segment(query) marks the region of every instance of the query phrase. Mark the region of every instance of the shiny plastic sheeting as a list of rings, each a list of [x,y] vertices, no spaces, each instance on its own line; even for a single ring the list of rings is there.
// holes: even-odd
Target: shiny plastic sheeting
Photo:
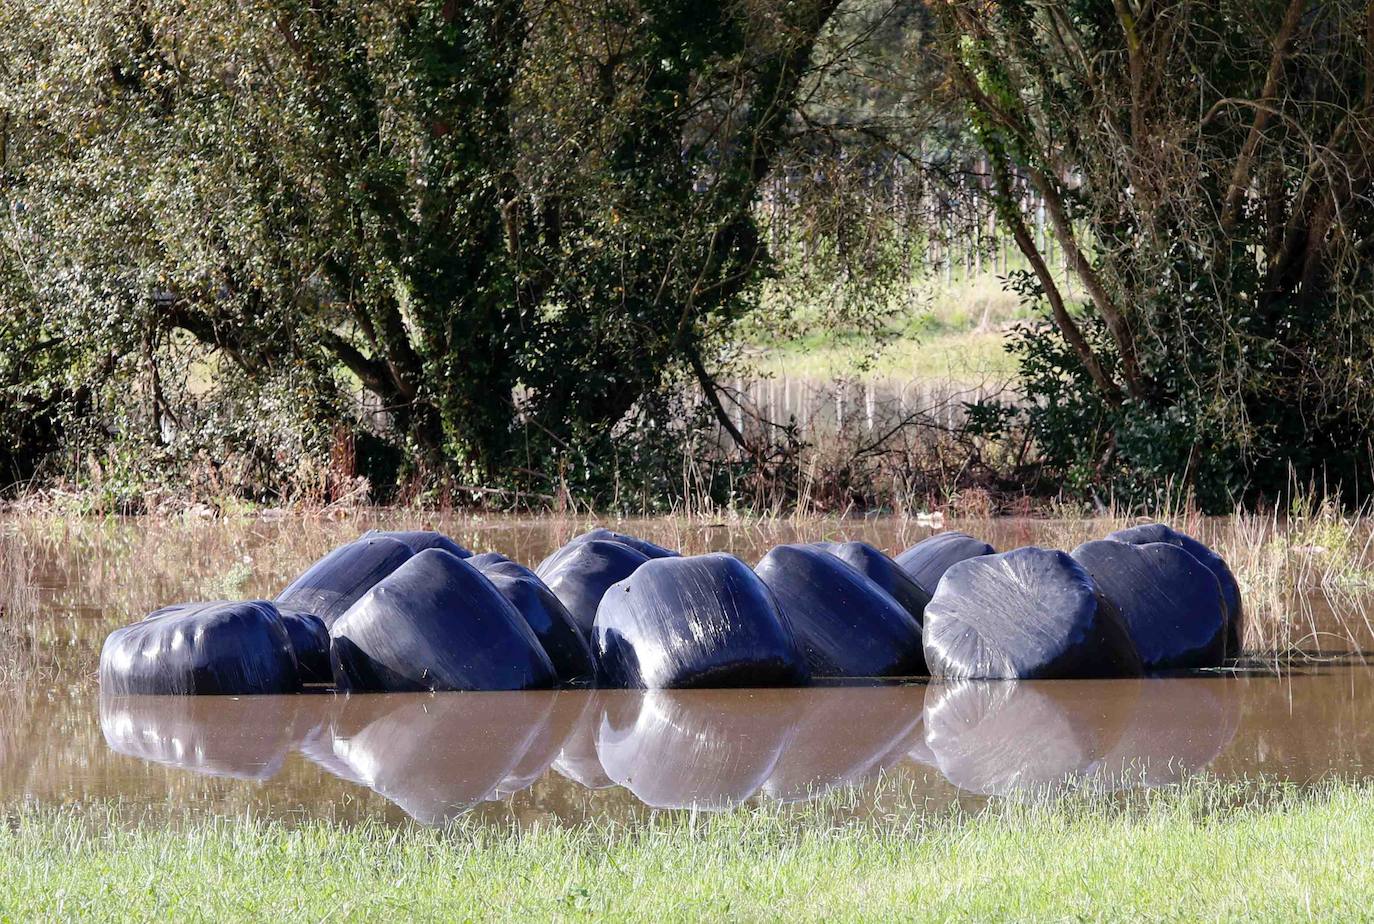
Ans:
[[[604,540],[575,541],[545,560],[536,573],[568,610],[580,630],[589,638],[602,596],[611,585],[628,577],[650,558],[622,543]]]
[[[178,605],[111,633],[105,641],[100,658],[100,686],[105,694],[210,694],[241,695],[296,692],[302,684],[288,632],[275,606],[267,601],[217,602]]]
[[[1139,545],[1148,543],[1163,542],[1180,547],[1196,558],[1215,575],[1220,585],[1227,623],[1226,635],[1228,656],[1233,657],[1240,655],[1244,621],[1243,605],[1238,582],[1223,558],[1203,543],[1163,524],[1152,523],[1117,531],[1107,535],[1107,539]]]
[[[718,553],[698,556],[653,559],[607,591],[596,615],[593,638],[599,681],[602,686],[655,689],[698,687],[757,687],[805,685],[810,678],[796,639],[764,583],[735,557]]]
[[[419,553],[378,584],[331,627],[331,660],[336,686],[343,691],[386,692],[517,690],[551,688],[558,682],[554,667],[525,619],[478,570],[447,551],[432,549]]]
[[[895,561],[929,597],[933,597],[941,578],[948,568],[956,563],[970,558],[994,554],[996,550],[989,544],[957,531],[948,531],[929,537],[896,556]]]
[[[816,545],[845,562],[867,577],[897,600],[919,623],[923,620],[924,608],[928,603],[931,595],[922,589],[894,560],[870,544],[857,541],[844,542],[821,542]]]
[[[1226,620],[1219,583],[1213,573],[1181,547],[1164,543],[1134,545],[1111,540],[1086,542],[1073,551],[1072,557],[1085,568],[1123,618],[1146,671],[1180,670],[1213,667],[1221,665],[1226,649]]]
[[[561,683],[591,683],[595,676],[595,669],[589,644],[564,606],[543,583],[531,573],[515,575],[495,570],[483,571],[489,581],[521,615],[532,630],[550,659]]]
[[[912,615],[877,584],[835,556],[809,545],[783,545],[772,549],[754,569],[775,596],[785,618],[794,631],[812,674],[818,677],[891,677],[926,674],[921,627]]]
[[[408,560],[413,553],[410,547],[397,539],[384,536],[365,537],[334,549],[311,566],[277,596],[275,602],[286,609],[314,614],[329,628],[350,607],[380,581]]]
[[[320,619],[312,614],[279,608],[279,612],[288,633],[297,661],[301,680],[306,683],[332,683],[332,673],[329,662],[330,637],[328,629]]]
[[[982,556],[955,563],[945,574],[925,614],[925,654],[932,676],[954,679],[1011,679],[1137,676],[1143,668],[1123,620],[1082,567],[1062,551],[1028,547],[997,555]]]
[[[573,552],[578,545],[594,541],[615,542],[631,548],[650,559],[664,557],[677,557],[679,553],[644,539],[612,531],[600,526],[575,537],[546,557],[535,570],[540,577],[546,579],[546,572],[556,567],[562,559]]]
[[[307,683],[327,683],[333,681],[329,663],[329,634],[322,621],[313,615],[276,607],[287,632],[296,659],[301,681]],[[144,619],[150,619],[171,613],[198,609],[214,604],[230,605],[232,601],[208,601],[204,602],[172,604],[158,609]]]
[[[465,559],[471,557],[472,553],[447,536],[439,532],[418,530],[408,531],[374,530],[366,531],[361,539],[382,537],[395,539],[407,545],[414,554],[432,548],[438,548]]]

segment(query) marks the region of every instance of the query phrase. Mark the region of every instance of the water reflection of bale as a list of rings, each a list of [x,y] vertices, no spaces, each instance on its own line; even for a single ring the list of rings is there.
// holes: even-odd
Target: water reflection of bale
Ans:
[[[101,696],[99,707],[102,732],[110,748],[120,754],[213,776],[255,780],[267,780],[279,771],[289,750],[305,735],[319,709],[327,703],[329,696],[257,696],[249,698],[162,696]]]
[[[1155,786],[1178,782],[1207,768],[1233,740],[1240,718],[1239,688],[1234,680],[1222,677],[1144,678],[1129,683],[1139,691],[1130,722],[1103,762],[1103,771],[1123,787]]]
[[[787,745],[762,789],[766,794],[782,801],[798,801],[814,798],[833,788],[860,784],[906,759],[907,753],[921,738],[923,689],[919,687],[833,687],[796,691],[802,713]]]
[[[532,775],[522,761],[534,748],[551,758],[558,748],[540,744],[553,710],[555,695],[539,692],[362,695],[345,698],[329,727],[333,753],[321,765],[343,777],[366,785],[424,824],[440,824],[466,812],[481,801],[496,797],[515,775]]]
[[[630,790],[642,803],[658,808],[725,809],[739,804],[758,791],[774,770],[801,714],[802,701],[797,690],[750,690],[746,692],[706,690],[659,690],[642,693],[628,692],[604,699],[596,749],[606,776]]]
[[[1206,767],[1229,742],[1236,728],[1236,706],[1233,686],[1219,679],[1138,679],[1107,681],[968,682],[931,685],[927,694],[925,713],[926,742],[938,768],[952,784],[965,791],[988,795],[1012,795],[1086,784],[1102,788],[1157,785],[1179,780]]]
[[[562,691],[553,695],[552,705],[545,721],[540,725],[517,763],[497,787],[495,796],[503,798],[530,787],[549,770],[582,719],[590,692],[585,690]]]
[[[569,703],[580,702],[581,706],[570,730],[552,764],[552,768],[561,775],[586,788],[595,790],[613,787],[617,784],[606,775],[597,752],[597,736],[606,699],[623,704],[628,699],[636,699],[638,694],[589,690],[585,691],[570,691],[563,695]]]

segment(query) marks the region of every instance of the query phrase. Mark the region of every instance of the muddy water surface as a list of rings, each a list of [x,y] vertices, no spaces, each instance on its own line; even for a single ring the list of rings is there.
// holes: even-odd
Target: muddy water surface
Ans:
[[[1280,675],[1259,668],[1201,676],[1142,680],[822,687],[801,690],[519,693],[343,696],[320,692],[289,697],[101,697],[93,675],[104,634],[164,603],[193,598],[273,596],[292,576],[329,548],[374,525],[438,526],[475,551],[497,550],[531,564],[589,524],[581,521],[354,516],[342,521],[273,518],[182,523],[0,519],[0,807],[118,802],[126,811],[170,819],[245,812],[273,817],[437,823],[460,816],[499,821],[633,819],[659,808],[723,809],[750,801],[800,802],[841,787],[853,788],[848,811],[876,814],[894,788],[932,811],[1065,785],[1109,792],[1176,782],[1200,773],[1236,780],[1275,779],[1308,783],[1332,776],[1361,778],[1374,772],[1374,670],[1364,667],[1358,614],[1336,613],[1326,597],[1302,610],[1304,625],[1290,634],[1318,657],[1296,663]],[[688,552],[724,549],[752,561],[777,542],[857,537],[897,552],[932,531],[906,519],[792,521],[747,525],[658,520],[620,526]],[[1101,523],[1024,520],[959,525],[1005,548],[1032,543],[1068,547],[1111,528]],[[1198,524],[1218,546],[1228,542],[1228,523]]]

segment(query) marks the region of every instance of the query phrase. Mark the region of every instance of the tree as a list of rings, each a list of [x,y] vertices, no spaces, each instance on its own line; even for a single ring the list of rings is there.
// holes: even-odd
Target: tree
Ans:
[[[936,4],[952,86],[967,107],[971,125],[992,166],[1000,212],[1035,270],[1016,283],[1030,299],[1049,306],[1052,324],[1022,340],[1033,423],[1051,463],[1085,483],[1114,476],[1118,487],[1136,496],[1169,479],[1189,484],[1211,510],[1284,491],[1292,475],[1341,486],[1352,496],[1369,489],[1370,364],[1374,343],[1368,335],[1374,281],[1368,256],[1374,234],[1370,168],[1374,126],[1374,5],[1353,2],[1157,3],[1122,0],[972,2],[949,0]],[[1025,181],[1042,197],[1068,263],[1088,293],[1086,313],[1075,313],[1059,291],[1020,213],[1016,186]]]
[[[4,58],[0,167],[12,223],[0,266],[3,305],[45,305],[36,344],[59,337],[71,366],[92,369],[109,360],[116,376],[152,375],[182,334],[212,352],[211,365],[252,383],[296,374],[322,388],[355,381],[376,397],[418,475],[514,486],[551,484],[556,455],[608,444],[628,417],[692,375],[714,396],[709,360],[721,337],[755,302],[769,260],[752,208],[758,187],[785,146],[817,43],[837,0],[764,3],[609,0],[599,6],[551,1],[253,0],[243,4],[113,2],[93,11],[85,3],[21,1],[0,12]],[[14,367],[11,388],[29,387],[30,370]],[[337,402],[322,398],[310,411],[327,415]]]

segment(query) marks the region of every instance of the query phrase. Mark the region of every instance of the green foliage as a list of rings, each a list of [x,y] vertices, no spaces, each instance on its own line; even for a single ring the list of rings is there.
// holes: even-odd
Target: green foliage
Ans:
[[[1066,5],[1023,0],[989,7],[959,3],[945,8],[946,50],[976,136],[994,163],[1036,190],[1062,217],[1055,233],[1067,250],[1077,245],[1085,255],[1075,270],[1089,292],[1089,315],[1025,329],[1015,343],[1029,406],[1023,410],[1048,467],[1077,491],[1112,489],[1121,499],[1148,502],[1166,485],[1185,486],[1212,512],[1281,495],[1295,482],[1315,481],[1353,501],[1374,486],[1369,447],[1374,359],[1374,266],[1366,257],[1374,232],[1374,193],[1370,163],[1374,66],[1367,47],[1367,8],[1363,3],[1179,3],[1142,8],[1096,0]],[[1053,293],[1022,278],[1012,282],[1028,303],[1043,307]],[[1022,209],[1018,185],[999,192],[999,206],[1008,217]],[[1094,360],[1108,381],[1089,374]]]
[[[551,493],[574,468],[590,496],[604,496],[617,473],[589,453],[643,441],[619,456],[644,462],[632,478],[663,470],[664,403],[718,354],[730,329],[753,309],[771,263],[752,211],[758,187],[786,146],[815,44],[834,10],[834,0],[754,5],[621,0],[598,10],[523,0],[214,4],[21,2],[0,12],[0,196],[12,218],[0,256],[0,304],[35,321],[1,332],[22,351],[0,370],[0,383],[41,415],[45,433],[16,435],[2,460],[16,478],[92,424],[123,439],[173,443],[182,454],[210,448],[188,421],[161,433],[172,406],[157,394],[174,368],[198,363],[210,373],[199,406],[219,428],[215,438],[247,450],[280,439],[273,422],[298,413],[299,443],[344,421],[393,443],[405,460],[400,476],[425,489]],[[80,382],[79,369],[108,384],[107,404]],[[297,389],[289,407],[275,398],[282,388]]]

